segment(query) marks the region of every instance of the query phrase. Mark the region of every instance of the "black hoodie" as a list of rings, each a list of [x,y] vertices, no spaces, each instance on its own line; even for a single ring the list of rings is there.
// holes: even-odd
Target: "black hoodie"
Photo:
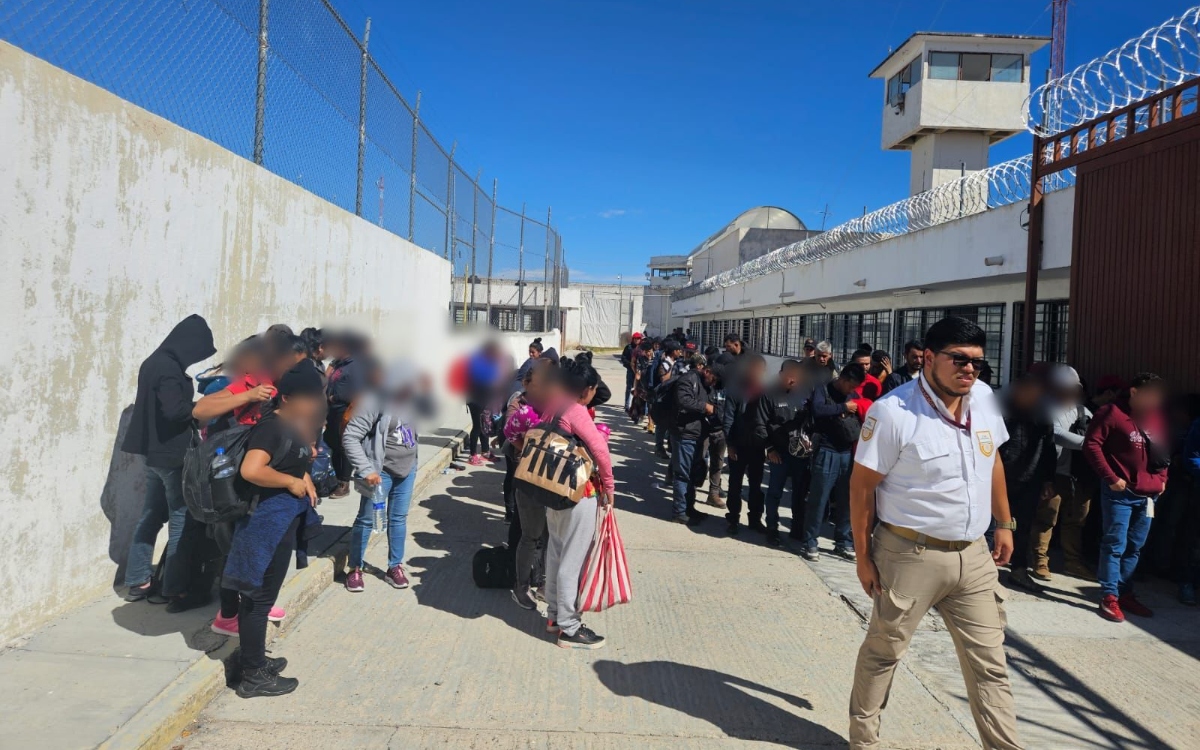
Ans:
[[[212,356],[215,352],[212,333],[206,321],[200,315],[191,315],[175,326],[162,343],[142,364],[139,370],[137,391],[129,428],[121,447],[124,452],[145,456],[148,467],[173,468],[182,466],[184,455],[189,445],[194,393],[193,383],[185,369]]]

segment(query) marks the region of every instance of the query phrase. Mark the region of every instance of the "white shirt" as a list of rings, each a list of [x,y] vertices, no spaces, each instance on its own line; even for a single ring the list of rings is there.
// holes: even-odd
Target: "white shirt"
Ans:
[[[920,377],[889,392],[872,405],[863,425],[854,461],[885,476],[875,492],[878,519],[946,541],[974,541],[982,536],[990,524],[993,469],[999,447],[1009,439],[996,399],[988,385],[978,381],[962,402],[962,421],[959,425],[921,373]]]

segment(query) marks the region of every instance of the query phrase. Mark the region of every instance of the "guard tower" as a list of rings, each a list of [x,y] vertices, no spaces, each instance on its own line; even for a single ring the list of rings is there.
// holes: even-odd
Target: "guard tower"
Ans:
[[[914,195],[988,166],[988,146],[1025,130],[1021,113],[1030,89],[1030,55],[1050,42],[1049,37],[919,32],[912,35],[871,72],[870,77],[886,80],[881,144],[885,150],[911,150],[910,194]]]

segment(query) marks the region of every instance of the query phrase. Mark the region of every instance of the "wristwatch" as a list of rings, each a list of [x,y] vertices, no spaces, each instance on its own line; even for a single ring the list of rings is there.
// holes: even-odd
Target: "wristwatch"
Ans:
[[[1013,519],[1006,522],[996,522],[996,529],[1001,530],[1006,530],[1015,531],[1017,527],[1017,523],[1015,519]]]

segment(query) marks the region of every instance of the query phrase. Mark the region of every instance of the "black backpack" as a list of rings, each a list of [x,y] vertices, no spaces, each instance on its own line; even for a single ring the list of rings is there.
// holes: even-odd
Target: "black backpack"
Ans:
[[[676,391],[679,383],[683,377],[684,373],[676,373],[668,380],[659,384],[654,388],[650,414],[656,425],[660,424],[669,429],[675,427],[677,422],[678,410],[676,403]]]
[[[513,587],[516,573],[515,552],[506,547],[486,547],[479,550],[474,554],[472,562],[472,570],[474,581],[477,587],[488,589],[507,589]]]
[[[190,446],[185,454],[182,479],[183,494],[186,506],[195,519],[207,524],[216,524],[236,521],[249,514],[257,497],[240,476],[240,467],[246,452],[246,445],[252,426],[239,424],[226,430],[212,434],[201,441],[198,431],[193,430]],[[219,449],[223,449],[234,469],[233,475],[222,478],[215,478],[211,467]],[[290,441],[286,441],[278,455],[285,456],[291,447]]]

